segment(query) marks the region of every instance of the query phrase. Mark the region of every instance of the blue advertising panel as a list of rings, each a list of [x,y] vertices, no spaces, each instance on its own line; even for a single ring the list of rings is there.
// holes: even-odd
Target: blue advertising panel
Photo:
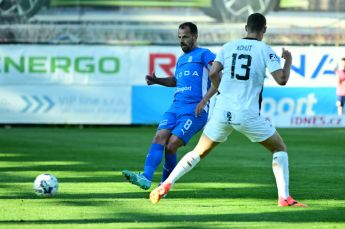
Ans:
[[[267,118],[277,127],[298,127],[317,126],[321,127],[342,126],[342,120],[337,118],[337,112],[335,104],[336,101],[335,88],[331,87],[315,88],[307,87],[303,88],[299,87],[295,88],[287,87],[265,87],[263,93],[263,98],[261,110],[261,115]],[[161,119],[163,114],[169,107],[173,99],[174,88],[170,88],[158,86],[134,86],[132,92],[132,124],[157,124]]]
[[[163,117],[163,113],[167,110],[173,101],[173,99],[175,88],[171,88],[159,86],[133,86],[132,91],[132,124],[151,124],[158,123],[161,119]]]
[[[261,114],[265,116],[294,115],[312,116],[313,115],[334,115],[337,113],[336,106],[336,99],[335,88],[325,87],[327,88],[302,88],[280,87],[265,87],[263,93],[263,100],[262,105]]]

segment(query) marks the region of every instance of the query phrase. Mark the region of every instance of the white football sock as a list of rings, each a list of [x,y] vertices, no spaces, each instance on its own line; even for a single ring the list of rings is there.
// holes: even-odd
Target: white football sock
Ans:
[[[169,176],[164,183],[171,183],[172,186],[179,178],[180,178],[187,173],[200,161],[200,157],[198,153],[193,152],[195,151],[190,151],[192,152],[187,153],[178,163]]]
[[[276,181],[278,192],[278,196],[283,198],[286,199],[289,195],[289,175],[288,160],[288,156],[287,152],[281,151],[273,154],[273,159],[272,166],[274,174]]]

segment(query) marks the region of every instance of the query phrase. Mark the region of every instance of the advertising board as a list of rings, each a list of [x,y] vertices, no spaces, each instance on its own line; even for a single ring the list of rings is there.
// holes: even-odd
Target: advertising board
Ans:
[[[58,46],[50,45],[39,46],[31,45],[1,45],[0,50],[0,81],[1,85],[0,102],[0,122],[5,123],[68,123],[75,124],[79,123],[94,124],[153,124],[159,122],[164,112],[169,106],[173,100],[175,89],[158,86],[146,86],[145,74],[153,72],[159,77],[168,77],[174,74],[176,61],[181,54],[180,48],[173,46],[78,46],[62,45]],[[342,126],[342,122],[336,119],[335,93],[336,79],[334,70],[345,50],[343,47],[287,47],[293,54],[293,63],[288,84],[283,87],[275,83],[271,76],[267,74],[263,95],[261,115],[269,119],[277,126]],[[209,48],[216,53],[220,47],[210,46]],[[277,53],[281,52],[282,46],[274,46]]]

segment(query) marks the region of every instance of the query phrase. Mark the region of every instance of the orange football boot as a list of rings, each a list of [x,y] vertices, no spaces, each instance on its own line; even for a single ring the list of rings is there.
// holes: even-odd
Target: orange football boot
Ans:
[[[150,196],[150,200],[153,204],[157,204],[160,200],[162,198],[168,193],[171,187],[171,183],[166,183],[168,184],[162,183],[161,185],[152,191],[151,190]]]
[[[285,199],[281,197],[279,197],[278,202],[278,206],[281,207],[287,207],[291,206],[296,207],[309,207],[305,204],[303,204],[295,200],[290,196],[287,197],[289,198]]]

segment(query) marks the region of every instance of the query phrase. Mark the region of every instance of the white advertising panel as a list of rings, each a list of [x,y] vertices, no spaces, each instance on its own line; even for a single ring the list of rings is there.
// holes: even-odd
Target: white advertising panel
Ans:
[[[277,127],[294,128],[304,128],[317,127],[321,128],[340,127],[345,127],[345,119],[342,118],[336,115],[325,115],[303,116],[294,116],[280,115],[282,116],[271,117],[267,117],[267,118],[273,125]]]
[[[5,46],[0,46],[0,83],[3,85],[40,85],[44,84],[63,85],[129,85],[129,65],[128,60],[129,47],[98,46],[70,45],[52,46],[54,45],[9,45]]]
[[[129,61],[131,63],[133,63],[131,70],[130,68],[131,81],[133,85],[146,85],[145,76],[147,74],[155,73],[157,77],[164,77],[173,76],[175,71],[175,66],[178,58],[183,52],[179,47],[173,46],[153,46],[151,47],[147,46],[145,47],[136,47],[132,49]]]
[[[58,86],[2,86],[0,89],[0,123],[22,123],[55,124],[131,124],[131,87],[126,86],[114,87],[105,87],[69,86],[70,87]]]
[[[166,77],[174,74],[176,63],[182,52],[179,46],[127,46],[43,45],[0,45],[0,123],[39,123],[104,124],[139,124],[158,123],[164,111],[156,108],[165,107],[173,100],[173,88],[168,89],[160,86],[148,87],[145,80],[145,74],[155,72],[158,77]],[[262,115],[270,119],[278,126],[344,126],[343,121],[333,121],[336,114],[335,100],[335,87],[336,79],[334,70],[345,52],[345,47],[311,47],[284,47],[292,52],[293,60],[289,83],[283,87],[277,85],[269,74],[266,80],[261,111]],[[151,110],[156,112],[147,114],[150,118],[143,116],[143,109],[147,111]],[[277,45],[274,49],[280,56],[282,47]],[[208,47],[216,53],[220,47]],[[315,123],[310,119],[315,118]],[[140,98],[140,104],[136,101]]]
[[[345,47],[316,47],[312,46],[304,47],[288,47],[284,47],[292,53],[293,60],[290,74],[290,78],[286,86],[289,87],[336,87],[336,79],[334,70],[336,69],[341,60],[344,56],[345,51]],[[265,81],[265,86],[278,86],[270,76],[266,82]],[[275,47],[273,48],[279,56],[282,51],[282,47]]]
[[[0,46],[0,83],[3,85],[42,84],[87,85],[145,85],[145,75],[149,73],[155,72],[157,76],[164,77],[173,75],[175,70],[175,65],[182,52],[179,46],[137,46],[133,47],[127,46],[71,46],[65,45],[57,46],[49,45],[45,46],[39,45],[9,45],[5,46]],[[339,61],[345,52],[345,47],[311,47],[284,47],[292,52],[293,58],[290,80],[286,86],[297,87],[331,87],[335,86],[335,76],[334,71]],[[277,87],[277,85],[269,75],[264,85]],[[276,46],[272,48],[280,55],[282,46]],[[220,47],[208,47],[216,53]]]

